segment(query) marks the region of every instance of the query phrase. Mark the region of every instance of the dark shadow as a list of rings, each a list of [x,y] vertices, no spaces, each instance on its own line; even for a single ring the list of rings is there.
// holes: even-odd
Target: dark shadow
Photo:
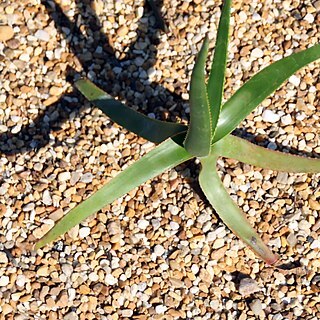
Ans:
[[[145,99],[138,104],[131,97],[136,93],[140,94],[143,88],[139,78],[139,71],[133,78],[129,70],[137,68],[135,59],[140,58],[144,59],[143,67],[145,71],[156,63],[157,47],[159,43],[159,29],[167,29],[159,14],[162,4],[162,0],[157,2],[146,0],[144,7],[144,14],[139,20],[136,37],[127,50],[123,53],[116,52],[107,35],[103,32],[99,18],[91,7],[92,0],[76,0],[77,12],[72,22],[60,6],[53,0],[41,0],[54,23],[57,30],[66,40],[70,49],[76,56],[81,66],[83,76],[89,75],[93,81],[113,96],[127,101],[129,106],[139,105],[139,110],[146,114],[153,112],[159,120],[173,120],[179,113],[170,112],[171,118],[166,118],[167,111],[174,104],[182,105],[183,101],[179,95],[170,92],[157,83],[151,83],[149,87],[158,89],[159,93],[153,96],[151,92],[145,92]],[[62,124],[70,119],[70,113],[79,114],[81,106],[85,105],[85,100],[79,92],[73,90],[72,92],[65,94],[55,103],[43,110],[33,122],[22,127],[19,133],[8,132],[0,134],[0,153],[11,155],[32,151],[36,151],[47,144],[60,145],[62,141],[50,141],[50,132],[62,130]],[[254,136],[241,129],[237,129],[233,134],[247,139],[266,148],[272,137],[266,136],[261,142]],[[277,149],[294,154],[300,154],[311,157],[319,157],[318,154],[298,151],[292,148],[277,145]],[[69,82],[72,83],[81,75],[70,67],[66,76]],[[154,16],[155,24],[151,25],[149,17]],[[142,50],[138,48],[139,43],[147,44]],[[119,72],[115,73],[113,68],[118,68]]]
[[[133,78],[131,70],[137,68],[135,59],[140,58],[144,60],[142,68],[145,72],[156,63],[157,44],[159,44],[159,29],[167,29],[160,15],[161,1],[156,2],[148,0],[145,2],[143,15],[138,22],[137,35],[125,53],[120,53],[115,51],[106,34],[101,31],[102,27],[98,17],[91,7],[92,0],[76,0],[77,13],[72,22],[63,10],[55,1],[41,0],[51,18],[54,22],[57,30],[66,40],[71,51],[75,54],[82,68],[81,76],[90,76],[91,80],[100,86],[109,93],[116,97],[127,100],[129,107],[134,93],[141,93],[144,88],[140,81],[139,70]],[[65,94],[56,102],[46,107],[33,122],[23,126],[19,132],[15,134],[10,132],[0,134],[0,153],[11,155],[32,151],[36,151],[47,144],[60,145],[62,141],[50,141],[50,133],[61,129],[62,124],[69,119],[71,112],[78,114],[85,101],[81,94],[74,89],[72,92]],[[155,83],[151,83],[150,87],[154,88],[159,87],[160,94],[153,96],[151,92],[147,93],[139,110],[146,114],[153,112],[157,118],[161,119],[165,109],[170,107],[170,102],[183,101],[180,97],[168,91]],[[66,73],[67,81],[73,83],[80,75],[70,67]],[[142,42],[147,45],[141,50],[136,46]],[[114,68],[118,68],[119,73],[114,73]],[[155,18],[150,19],[151,15]]]
[[[302,263],[301,265],[300,261],[295,261],[291,262],[285,263],[275,266],[275,268],[283,270],[288,270],[286,271],[296,269],[302,267]]]

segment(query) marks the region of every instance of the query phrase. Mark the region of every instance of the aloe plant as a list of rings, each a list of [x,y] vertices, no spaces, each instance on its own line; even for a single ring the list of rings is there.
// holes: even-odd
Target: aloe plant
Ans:
[[[82,94],[115,122],[150,141],[160,144],[139,160],[124,170],[99,190],[68,213],[42,238],[36,243],[36,248],[40,248],[57,238],[89,216],[146,181],[192,158],[198,158],[201,164],[199,179],[200,186],[211,205],[230,229],[268,264],[273,264],[279,259],[262,240],[250,224],[241,210],[232,200],[222,184],[216,169],[216,162],[219,157],[229,157],[253,165],[274,170],[297,172],[320,172],[320,160],[282,153],[263,148],[231,134],[241,121],[293,74],[299,69],[320,58],[320,45],[317,44],[307,49],[291,55],[268,66],[250,79],[226,102],[222,104],[227,54],[231,0],[225,0],[220,19],[211,70],[207,83],[205,75],[205,66],[208,52],[209,40],[205,39],[192,72],[190,88],[190,122],[188,126],[151,119],[131,109],[113,98],[107,93],[100,89],[87,79],[78,80],[75,85]]]

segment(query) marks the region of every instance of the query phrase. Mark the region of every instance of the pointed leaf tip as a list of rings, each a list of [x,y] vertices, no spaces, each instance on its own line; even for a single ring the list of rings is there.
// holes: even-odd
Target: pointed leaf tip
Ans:
[[[190,122],[187,134],[184,143],[184,145],[187,151],[195,156],[199,156],[200,157],[208,155],[210,151],[212,137],[211,118],[206,86],[205,77],[205,67],[209,43],[208,37],[206,36],[198,56],[192,73],[190,87]]]
[[[202,168],[199,177],[200,186],[208,200],[226,225],[260,257],[267,263],[271,265],[275,263],[278,259],[278,256],[272,252],[262,240],[246,218],[244,213],[230,197],[223,185],[216,170],[216,162],[219,155],[211,154],[210,156],[201,159]]]
[[[227,58],[229,38],[230,12],[232,0],[225,0],[222,8],[221,17],[219,23],[216,42],[215,45],[214,54],[207,86],[208,96],[212,120],[213,137],[215,133],[220,113],[223,96],[225,78],[225,74]]]

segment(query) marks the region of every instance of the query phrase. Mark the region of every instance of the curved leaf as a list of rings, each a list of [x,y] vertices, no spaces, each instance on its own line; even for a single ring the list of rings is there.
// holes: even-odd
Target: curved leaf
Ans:
[[[214,146],[215,150],[219,155],[230,158],[252,165],[262,168],[279,171],[285,171],[297,173],[320,173],[320,159],[316,159],[299,156],[281,152],[268,149],[258,146],[243,139],[232,135],[229,135],[218,141]]]
[[[114,99],[108,94],[99,88],[88,79],[80,79],[75,84],[76,88],[91,102],[115,122],[123,127],[152,142],[159,143],[170,137],[187,130],[187,127],[181,124],[165,122],[150,118],[130,108],[118,101]]]
[[[91,196],[69,212],[60,220],[56,224],[46,235],[37,242],[36,249],[38,249],[57,238],[88,217],[110,203],[146,181],[160,174],[164,171],[168,170],[185,161],[192,157],[186,150],[177,144],[172,139],[168,139],[147,154],[142,158],[131,165]]]
[[[223,185],[216,170],[216,164],[217,156],[213,154],[205,158],[201,159],[202,168],[199,177],[199,183],[204,193],[211,204],[226,225],[260,257],[270,265],[275,263],[278,259],[278,258],[263,242],[246,218],[243,212],[230,197]]]
[[[219,117],[223,95],[225,75],[229,37],[230,13],[230,9],[232,1],[230,0],[225,0],[223,6],[217,34],[217,38],[215,48],[210,74],[207,86],[209,105],[211,110],[213,134],[214,135]]]
[[[192,73],[190,87],[190,122],[184,144],[187,151],[192,154],[200,157],[208,155],[210,151],[212,136],[211,116],[210,111],[205,80],[205,65],[208,52],[208,38],[206,37],[200,51]]]
[[[235,129],[241,121],[257,107],[262,101],[276,90],[286,80],[293,74],[301,68],[314,61],[320,58],[320,45],[318,44],[303,51],[294,54],[275,62],[255,75],[248,81],[223,105],[218,122],[217,130],[213,140],[214,143],[219,140]]]

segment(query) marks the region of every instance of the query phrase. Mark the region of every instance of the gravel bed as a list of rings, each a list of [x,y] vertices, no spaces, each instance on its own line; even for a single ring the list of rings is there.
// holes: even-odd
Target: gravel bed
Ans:
[[[260,169],[228,159],[220,159],[218,165],[222,180],[232,197],[247,214],[250,221],[274,250],[281,255],[282,268],[273,268],[265,265],[235,236],[225,227],[199,191],[196,178],[199,167],[192,161],[167,172],[127,194],[68,232],[64,237],[38,251],[33,250],[34,243],[63,215],[133,162],[155,146],[116,125],[90,104],[72,87],[72,82],[81,75],[86,76],[131,107],[152,117],[186,123],[189,115],[188,98],[188,85],[196,54],[206,33],[215,38],[221,2],[210,0],[164,0],[161,11],[168,27],[167,33],[158,30],[156,20],[144,1],[78,0],[21,0],[17,1],[3,0],[0,4],[0,319],[63,319],[67,320],[86,319],[226,319],[315,320],[320,318],[320,174],[293,174]],[[282,57],[320,42],[320,1],[277,1],[235,0],[232,11],[230,48],[225,97],[229,97],[242,83],[259,70]],[[320,100],[320,67],[317,61],[294,75],[243,122],[237,133],[265,147],[319,158]]]

